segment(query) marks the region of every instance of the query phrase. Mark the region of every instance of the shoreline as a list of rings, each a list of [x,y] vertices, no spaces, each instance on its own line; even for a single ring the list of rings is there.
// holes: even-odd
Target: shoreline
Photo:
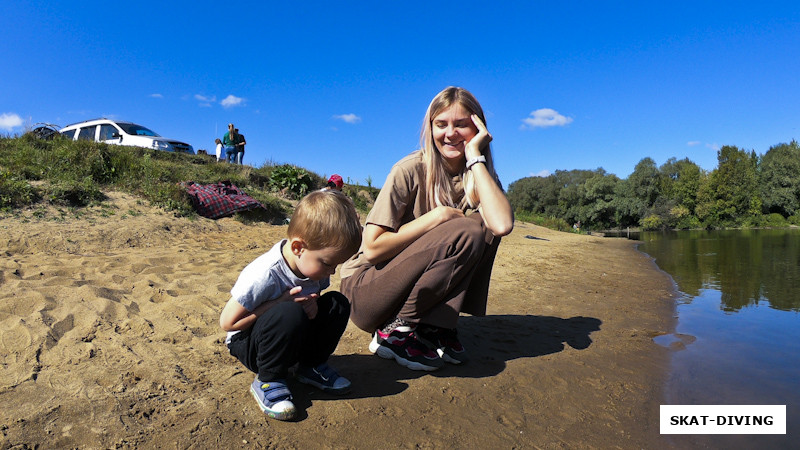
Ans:
[[[289,382],[303,416],[296,422],[280,422],[265,418],[246,391],[253,376],[226,353],[217,318],[240,269],[284,236],[286,227],[266,224],[244,225],[230,218],[218,220],[175,218],[125,195],[115,195],[115,214],[58,220],[11,217],[0,219],[5,260],[0,268],[0,316],[3,376],[0,388],[2,448],[21,444],[66,447],[148,447],[173,441],[177,446],[334,447],[359,448],[380,445],[377,435],[387,446],[435,448],[449,447],[646,448],[670,446],[659,434],[658,416],[671,351],[653,342],[653,336],[675,332],[673,281],[630,241],[558,232],[522,222],[501,243],[493,272],[487,317],[461,316],[459,334],[473,359],[466,365],[428,373],[413,372],[368,353],[369,335],[350,323],[330,363],[353,382],[353,392],[340,399]],[[332,279],[332,288],[338,288],[338,273]]]

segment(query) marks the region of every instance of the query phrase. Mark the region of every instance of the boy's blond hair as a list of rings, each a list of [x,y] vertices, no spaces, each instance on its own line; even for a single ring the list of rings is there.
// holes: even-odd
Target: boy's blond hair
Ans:
[[[357,252],[361,244],[362,230],[359,217],[352,200],[340,192],[333,190],[326,191],[314,191],[303,198],[297,206],[289,224],[287,234],[289,238],[300,238],[307,244],[310,250],[319,250],[325,248],[334,248],[340,250],[346,250],[353,254]]]

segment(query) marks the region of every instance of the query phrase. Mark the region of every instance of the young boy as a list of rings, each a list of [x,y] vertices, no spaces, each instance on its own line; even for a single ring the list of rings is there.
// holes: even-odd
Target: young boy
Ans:
[[[330,277],[337,267],[357,251],[361,242],[361,225],[352,201],[338,191],[315,191],[303,198],[296,208],[288,227],[287,238],[279,242],[244,268],[231,291],[231,297],[222,311],[219,325],[228,332],[226,343],[231,354],[257,375],[250,388],[260,407],[268,416],[281,420],[293,419],[296,412],[286,381],[290,367],[298,364],[295,374],[297,380],[335,394],[346,393],[350,387],[350,381],[339,375],[326,362],[337,346],[349,320],[350,308],[348,299],[341,293],[332,291],[320,296],[320,292],[330,286]]]

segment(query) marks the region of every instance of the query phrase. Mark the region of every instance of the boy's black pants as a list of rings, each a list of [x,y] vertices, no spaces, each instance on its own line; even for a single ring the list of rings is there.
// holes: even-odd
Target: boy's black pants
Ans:
[[[248,369],[256,373],[262,382],[287,378],[289,368],[298,363],[303,367],[315,367],[325,362],[335,350],[348,322],[350,311],[349,301],[342,293],[331,291],[317,298],[318,312],[314,320],[309,320],[300,303],[289,301],[280,303],[259,316],[253,327],[235,334],[228,345],[231,354],[241,361]]]

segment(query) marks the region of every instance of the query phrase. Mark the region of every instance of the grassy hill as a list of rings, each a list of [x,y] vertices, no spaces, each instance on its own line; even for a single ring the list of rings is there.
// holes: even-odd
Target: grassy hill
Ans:
[[[0,137],[0,211],[7,214],[19,209],[39,205],[78,210],[83,207],[101,205],[107,199],[106,192],[117,191],[130,193],[179,216],[196,216],[190,197],[179,183],[187,181],[203,184],[229,181],[263,204],[266,209],[237,213],[236,217],[245,221],[262,221],[278,223],[291,214],[293,202],[312,190],[322,188],[326,180],[320,175],[291,164],[281,165],[266,164],[258,168],[216,162],[213,157],[202,155],[190,155],[84,141],[71,141],[59,138],[46,140],[27,134],[20,137]],[[377,195],[378,189],[355,185],[346,185],[343,191],[353,199],[358,209],[364,213]]]

